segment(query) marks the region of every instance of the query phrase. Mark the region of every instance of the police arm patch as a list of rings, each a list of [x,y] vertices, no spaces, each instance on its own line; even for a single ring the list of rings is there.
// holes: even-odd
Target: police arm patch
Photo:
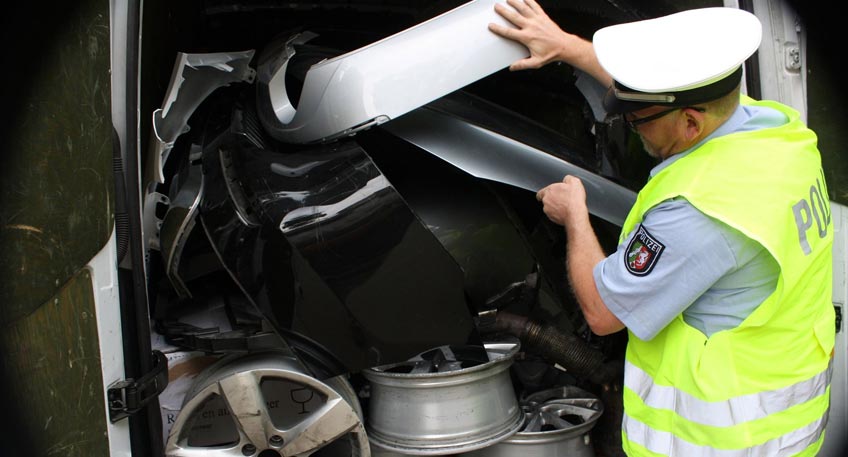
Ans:
[[[636,232],[627,247],[624,259],[626,269],[632,274],[638,276],[644,276],[650,273],[656,264],[665,248],[665,246],[654,237],[640,224]]]

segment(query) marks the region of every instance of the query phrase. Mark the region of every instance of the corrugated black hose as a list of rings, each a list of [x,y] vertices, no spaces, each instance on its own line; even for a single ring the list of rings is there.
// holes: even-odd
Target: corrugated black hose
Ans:
[[[507,332],[519,338],[525,350],[541,356],[561,366],[574,375],[588,380],[599,385],[610,383],[621,374],[621,367],[619,363],[609,362],[601,351],[588,345],[586,341],[575,335],[563,333],[553,325],[531,321],[528,317],[521,316],[505,312],[497,312],[494,323],[489,329],[493,331]]]

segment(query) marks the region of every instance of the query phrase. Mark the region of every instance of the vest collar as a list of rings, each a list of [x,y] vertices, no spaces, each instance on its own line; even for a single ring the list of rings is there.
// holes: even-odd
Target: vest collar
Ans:
[[[750,115],[746,112],[741,104],[740,104],[731,116],[714,131],[709,135],[690,148],[674,155],[661,162],[650,171],[651,178],[661,171],[669,166],[676,161],[689,154],[710,140],[716,138],[732,133],[738,130],[750,119]]]

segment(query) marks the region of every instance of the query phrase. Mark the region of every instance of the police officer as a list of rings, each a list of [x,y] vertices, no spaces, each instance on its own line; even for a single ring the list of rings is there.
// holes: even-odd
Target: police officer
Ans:
[[[606,335],[627,328],[622,443],[628,455],[814,455],[822,445],[829,403],[831,365],[835,328],[831,301],[833,224],[815,134],[805,126],[797,111],[778,103],[753,100],[741,94],[742,65],[761,44],[761,25],[754,15],[735,8],[708,8],[685,11],[658,18],[598,29],[591,42],[560,29],[534,0],[510,0],[494,8],[515,27],[489,25],[493,32],[528,46],[530,56],[511,65],[512,70],[536,68],[559,60],[589,74],[609,89],[603,102],[608,114],[622,116],[649,154],[660,160],[623,225],[618,249],[608,257],[601,249],[590,223],[583,184],[572,175],[537,192],[546,216],[565,228],[568,240],[566,259],[569,279],[584,316],[595,334]]]

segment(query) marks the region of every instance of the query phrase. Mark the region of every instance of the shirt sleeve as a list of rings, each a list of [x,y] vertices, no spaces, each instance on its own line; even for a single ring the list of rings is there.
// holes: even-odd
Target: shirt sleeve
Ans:
[[[736,267],[736,259],[723,234],[727,226],[703,214],[684,199],[676,199],[661,203],[646,213],[642,223],[633,230],[615,252],[595,266],[593,272],[596,285],[602,299],[609,310],[631,331],[640,339],[650,340],[725,274]]]

